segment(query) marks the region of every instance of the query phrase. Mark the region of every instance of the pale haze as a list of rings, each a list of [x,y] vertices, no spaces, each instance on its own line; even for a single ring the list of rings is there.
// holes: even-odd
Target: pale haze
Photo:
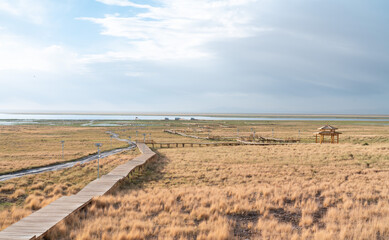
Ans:
[[[240,113],[288,113],[389,114],[389,0],[365,1],[275,0],[271,1],[249,0],[166,0],[144,1],[112,0],[0,0],[0,112],[20,111],[155,112]]]

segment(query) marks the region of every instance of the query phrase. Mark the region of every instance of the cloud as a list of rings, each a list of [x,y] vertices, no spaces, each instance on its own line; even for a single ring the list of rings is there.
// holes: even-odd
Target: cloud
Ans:
[[[127,0],[97,0],[95,1],[100,2],[109,5],[113,5],[125,7],[145,8],[148,9],[153,8],[149,5],[147,5],[137,4]]]
[[[45,7],[46,3],[45,5],[42,1],[34,0],[35,1],[26,0],[3,0],[1,1],[0,2],[0,11],[4,12],[16,17],[22,18],[35,24],[42,24],[44,21],[47,11]]]
[[[0,32],[0,109],[94,110],[152,111],[244,112],[285,112],[388,113],[389,70],[388,45],[389,31],[385,24],[388,20],[387,7],[375,2],[364,3],[348,0],[339,4],[337,0],[321,1],[299,0],[282,1],[272,0],[146,0],[100,0],[81,4],[76,0],[69,0],[56,2],[47,0],[21,1],[0,0],[0,13],[4,22],[0,23],[4,28]],[[30,25],[28,14],[38,17],[43,13],[42,24]],[[27,4],[36,4],[40,10],[28,11]],[[75,20],[74,16],[81,16],[82,22]]]
[[[148,9],[145,11],[139,12],[132,16],[128,16],[106,15],[102,18],[82,17],[79,19],[93,22],[102,26],[103,30],[100,34],[121,38],[127,40],[120,45],[120,50],[115,50],[102,54],[89,55],[84,60],[89,61],[134,60],[150,60],[159,61],[168,60],[209,58],[214,55],[204,45],[213,41],[244,38],[251,36],[260,31],[269,31],[269,28],[263,28],[255,26],[251,20],[255,13],[250,10],[250,5],[256,1],[248,0],[231,0],[221,1],[199,0],[184,1],[180,0],[160,0],[161,6],[152,7],[147,5],[139,5],[128,1],[120,0],[97,0],[106,4]]]
[[[78,54],[67,49],[63,46],[59,45],[49,45],[45,46],[41,44],[35,44],[29,41],[26,41],[23,37],[19,37],[14,35],[0,33],[0,71],[8,70],[17,71],[31,71],[54,72],[61,72],[65,71],[70,72],[75,72],[84,71],[85,68],[80,59]]]

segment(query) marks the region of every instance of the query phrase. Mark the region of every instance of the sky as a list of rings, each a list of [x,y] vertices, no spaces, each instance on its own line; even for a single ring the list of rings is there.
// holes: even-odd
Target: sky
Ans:
[[[76,112],[145,112],[222,113],[389,114],[389,13],[389,0],[364,1],[356,0],[128,0],[0,0],[0,111]]]

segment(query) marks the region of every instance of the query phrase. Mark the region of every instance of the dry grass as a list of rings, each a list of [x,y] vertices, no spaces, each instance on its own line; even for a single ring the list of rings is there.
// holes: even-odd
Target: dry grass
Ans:
[[[50,233],[53,239],[247,239],[389,239],[389,166],[388,143],[364,146],[352,144],[328,145],[318,145],[314,144],[260,147],[249,146],[169,149],[160,150],[160,160],[145,173],[133,179],[113,195],[98,198],[86,211],[76,215]]]
[[[10,172],[33,167],[62,162],[62,150],[60,141],[65,139],[65,161],[76,159],[96,152],[95,142],[103,142],[103,150],[125,146],[125,142],[113,141],[112,148],[110,138],[106,131],[112,131],[118,133],[122,139],[131,136],[133,141],[138,140],[143,140],[143,133],[147,133],[146,140],[153,140],[157,142],[202,142],[206,140],[188,138],[163,132],[163,129],[177,129],[185,131],[189,134],[206,137],[209,129],[211,136],[237,137],[237,128],[240,136],[250,136],[252,127],[259,136],[272,137],[272,129],[274,129],[274,138],[298,138],[298,130],[300,130],[300,136],[303,142],[314,142],[313,132],[325,122],[277,121],[172,121],[128,121],[131,126],[123,127],[91,127],[69,126],[28,125],[6,126],[0,126],[0,133],[2,137],[2,144],[0,144],[0,173]],[[388,143],[389,128],[382,123],[336,122],[335,124],[343,134],[340,138],[340,143],[354,143],[363,144]]]
[[[103,143],[102,151],[107,150],[112,148],[125,147],[126,143],[114,140],[111,147],[110,135],[105,132],[110,128],[92,127],[80,127],[58,126],[28,125],[24,126],[0,126],[1,139],[0,150],[0,173],[10,172],[18,170],[62,162],[62,149],[61,140],[65,140],[64,157],[64,161],[73,160],[97,152],[94,143],[99,142]]]
[[[190,135],[194,135],[202,137],[212,136],[229,137],[247,137],[252,136],[252,129],[257,133],[255,135],[270,138],[277,138],[286,139],[290,138],[299,139],[303,142],[308,143],[314,143],[315,139],[313,133],[320,127],[328,123],[329,122],[313,121],[220,121],[215,123],[203,124],[186,124],[186,127],[177,128],[177,129]],[[366,143],[388,143],[389,141],[387,137],[389,134],[388,122],[351,122],[353,121],[344,122],[338,121],[340,122],[331,122],[329,123],[339,128],[339,131],[343,133],[340,137],[340,143],[357,143],[361,144]]]
[[[71,168],[50,172],[13,179],[4,182],[0,182],[0,230],[6,227],[37,210],[57,199],[62,196],[70,195],[76,193],[97,177],[96,161],[92,161],[81,165],[79,164]],[[100,173],[103,175],[111,171],[113,168],[130,160],[140,153],[138,150],[132,150],[115,155],[100,159]]]
[[[159,161],[142,174],[137,174],[115,194],[96,199],[86,211],[72,217],[50,232],[51,239],[338,239],[389,239],[389,128],[382,124],[352,122],[344,123],[333,123],[342,133],[339,145],[326,145],[306,144],[260,147],[252,146],[164,149],[158,150],[161,156]],[[85,154],[86,145],[94,150],[93,140],[97,135],[106,140],[105,146],[110,145],[106,130],[115,131],[122,139],[132,135],[132,140],[143,140],[142,133],[152,133],[150,139],[160,142],[187,142],[204,141],[163,133],[162,129],[181,129],[200,136],[207,136],[209,128],[212,136],[235,136],[238,127],[240,135],[249,135],[251,127],[261,136],[272,137],[272,128],[276,138],[298,137],[298,129],[303,142],[314,142],[312,133],[325,122],[309,122],[231,121],[209,122],[152,121],[132,123],[129,127],[104,128],[56,127],[51,147],[36,153],[37,163],[51,155],[61,156],[57,129],[69,129],[68,137],[84,147],[78,148],[77,144],[71,147]],[[31,177],[21,178],[20,182],[10,181],[0,185],[2,228],[62,195],[74,193],[91,180],[88,174],[95,177],[95,169],[78,166],[80,175],[68,175],[66,181],[55,174],[26,181]],[[52,127],[18,126],[26,131],[35,131],[27,143],[18,138],[9,144],[9,156],[1,155],[5,151],[0,151],[0,163],[12,155],[13,165],[16,158],[29,163],[27,156],[34,155],[34,150],[26,148],[38,134],[53,131]],[[25,135],[14,135],[14,127],[1,127],[2,134],[6,128],[16,138]],[[22,146],[24,157],[20,159],[18,146]],[[84,146],[79,139],[88,139]]]
[[[188,139],[180,136],[164,133],[163,129],[171,127],[168,125],[154,124],[141,122],[137,123],[128,123],[135,126],[121,127],[93,127],[71,126],[26,125],[0,126],[0,133],[2,141],[0,145],[0,174],[41,166],[62,162],[62,149],[61,140],[65,140],[64,157],[64,161],[72,160],[92,154],[96,153],[95,142],[103,143],[101,151],[128,146],[125,142],[115,140],[111,141],[110,135],[105,132],[110,131],[119,134],[120,138],[127,139],[132,135],[132,141],[143,140],[143,133],[147,133],[146,140],[152,139],[158,142],[183,142],[188,141]],[[190,142],[194,142],[194,139],[189,139]],[[138,130],[138,136],[135,135]]]

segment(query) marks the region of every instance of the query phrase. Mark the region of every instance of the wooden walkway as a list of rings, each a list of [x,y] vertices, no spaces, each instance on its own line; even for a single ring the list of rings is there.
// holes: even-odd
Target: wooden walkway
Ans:
[[[190,147],[199,146],[197,147],[208,146],[232,146],[243,145],[242,143],[236,142],[215,142],[211,143],[207,142],[202,142],[184,143],[178,143],[176,142],[166,143],[147,142],[145,143],[154,148],[159,146],[159,148],[167,148],[176,147],[176,148],[181,147],[185,147],[185,146]]]
[[[217,140],[226,141],[235,140],[244,145],[266,145],[265,143],[269,144],[282,143],[297,143],[301,141],[298,139],[286,139],[268,138],[260,136],[256,136],[253,142],[253,137],[238,137],[240,138],[234,137],[219,137],[215,136],[205,137],[196,136],[192,135],[188,135],[179,131],[175,130],[164,130],[164,132],[181,136],[186,137],[198,139],[209,140]],[[235,144],[238,145],[240,144]]]
[[[268,143],[258,142],[251,142],[247,141],[237,140],[238,141],[224,142],[199,142],[185,143],[169,142],[159,143],[152,141],[146,141],[147,145],[152,147],[153,148],[174,148],[193,147],[197,147],[195,146],[201,147],[206,146],[204,147],[215,146],[230,146],[251,145],[263,146],[274,145],[283,145],[287,143],[279,142]]]
[[[104,195],[112,191],[119,185],[121,181],[125,180],[131,172],[138,168],[142,168],[150,161],[156,157],[155,153],[151,151],[147,145],[143,143],[138,143],[137,145],[142,154],[130,161],[117,167],[107,174],[91,182],[75,195],[62,197],[48,205],[17,222],[0,232],[0,240],[19,240],[42,239],[48,231],[60,222],[81,209],[91,202],[92,198]]]
[[[172,134],[180,135],[180,136],[193,138],[198,139],[208,140],[210,138],[206,137],[203,137],[191,135],[188,135],[184,133],[174,130],[164,130],[164,132]]]

